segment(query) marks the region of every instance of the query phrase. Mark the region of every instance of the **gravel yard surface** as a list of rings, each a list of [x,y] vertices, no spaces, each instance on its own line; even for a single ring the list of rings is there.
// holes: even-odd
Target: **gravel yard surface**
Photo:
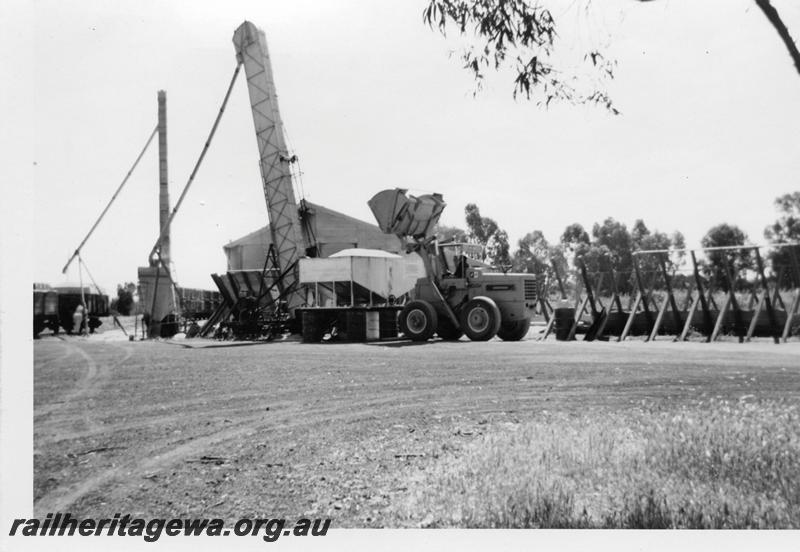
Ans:
[[[34,343],[34,494],[36,515],[59,511],[85,516],[108,517],[117,512],[150,517],[331,517],[336,527],[379,527],[418,526],[418,520],[397,517],[397,507],[423,471],[445,455],[455,455],[473,440],[492,431],[503,431],[548,412],[619,411],[646,403],[678,405],[709,398],[738,400],[742,397],[798,399],[800,395],[800,343],[624,343],[535,341],[507,342],[385,342],[365,344],[303,344],[299,342],[236,343],[205,340],[127,341],[118,329],[92,337],[46,336]]]

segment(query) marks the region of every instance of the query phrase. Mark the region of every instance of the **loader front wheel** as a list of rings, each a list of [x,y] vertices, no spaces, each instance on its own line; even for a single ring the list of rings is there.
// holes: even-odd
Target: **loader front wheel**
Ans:
[[[496,304],[491,298],[485,297],[475,297],[467,303],[461,311],[460,316],[460,320],[462,328],[469,339],[476,341],[486,341],[495,336],[500,328],[501,318],[501,314]]]
[[[414,341],[426,341],[432,337],[437,327],[437,313],[431,304],[425,301],[419,300],[415,300],[408,303],[402,310],[399,317],[399,323],[400,329],[406,337]]]
[[[521,320],[514,320],[502,322],[499,330],[497,334],[503,341],[518,341],[523,339],[527,334],[530,328],[530,319],[526,318]]]

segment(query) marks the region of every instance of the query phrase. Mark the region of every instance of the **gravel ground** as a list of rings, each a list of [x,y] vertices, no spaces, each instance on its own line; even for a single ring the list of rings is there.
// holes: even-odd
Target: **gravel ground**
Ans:
[[[108,517],[117,512],[146,516],[247,517],[333,517],[335,527],[392,527],[417,523],[397,517],[395,510],[421,472],[444,455],[457,455],[464,446],[484,433],[506,429],[549,412],[617,411],[647,403],[678,405],[704,398],[799,398],[800,394],[800,342],[776,345],[766,341],[751,343],[562,343],[554,341],[426,343],[304,344],[291,340],[278,343],[236,343],[205,340],[128,341],[119,329],[110,329],[90,337],[44,335],[34,343],[34,494],[36,514],[68,510],[74,515]]]

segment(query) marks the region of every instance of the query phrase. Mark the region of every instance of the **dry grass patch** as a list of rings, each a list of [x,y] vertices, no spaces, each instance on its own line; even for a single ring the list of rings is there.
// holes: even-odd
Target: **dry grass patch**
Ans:
[[[795,405],[782,402],[712,401],[672,410],[645,408],[619,413],[588,412],[581,416],[545,415],[541,420],[486,436],[458,455],[442,459],[413,489],[408,503],[401,508],[400,517],[426,526],[556,528],[800,528],[800,413]]]

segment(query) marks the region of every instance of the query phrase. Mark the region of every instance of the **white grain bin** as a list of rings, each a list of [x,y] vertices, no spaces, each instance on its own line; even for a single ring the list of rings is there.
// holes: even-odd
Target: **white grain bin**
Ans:
[[[299,260],[300,283],[306,286],[309,293],[309,304],[316,306],[336,306],[364,304],[387,301],[392,296],[397,298],[413,289],[417,280],[424,275],[424,265],[418,254],[400,255],[379,250],[365,249],[346,249],[326,258],[303,258]]]

